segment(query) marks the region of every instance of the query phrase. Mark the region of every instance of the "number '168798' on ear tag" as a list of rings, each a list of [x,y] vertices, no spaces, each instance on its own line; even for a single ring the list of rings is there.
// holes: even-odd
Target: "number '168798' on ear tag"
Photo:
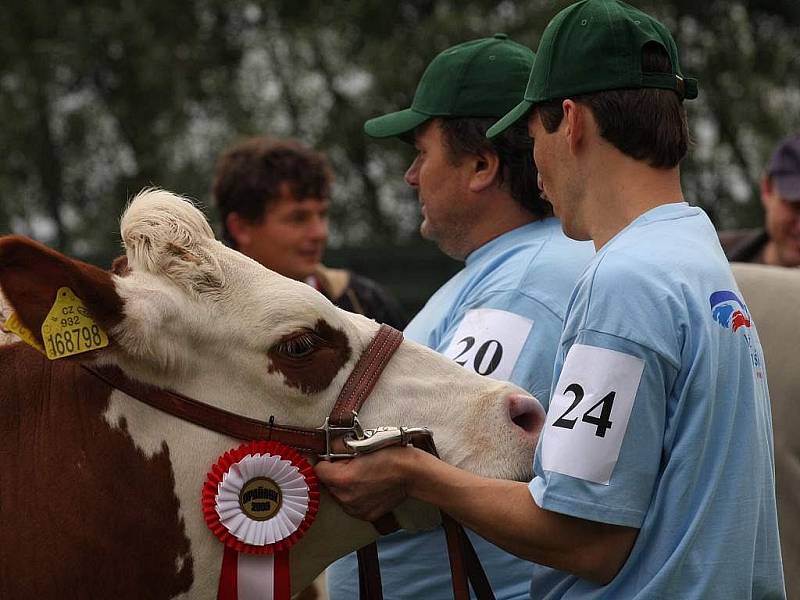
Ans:
[[[82,301],[67,287],[60,287],[57,293],[56,299],[43,324],[41,331],[46,353],[49,359],[53,360],[94,350],[108,346],[109,342],[106,332],[95,323]]]

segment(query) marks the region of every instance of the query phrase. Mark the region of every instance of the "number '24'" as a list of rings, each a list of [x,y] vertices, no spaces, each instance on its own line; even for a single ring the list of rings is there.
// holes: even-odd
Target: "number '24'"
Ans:
[[[596,426],[595,435],[599,437],[605,437],[606,431],[611,428],[612,424],[610,416],[615,396],[615,391],[611,391],[584,413],[581,418],[582,421]],[[574,400],[570,406],[552,425],[556,427],[560,427],[568,429],[573,429],[579,417],[571,418],[565,418],[576,408],[583,398],[585,393],[582,387],[576,383],[572,383],[564,390],[563,394],[572,393],[574,396]],[[591,413],[599,409],[599,415]]]

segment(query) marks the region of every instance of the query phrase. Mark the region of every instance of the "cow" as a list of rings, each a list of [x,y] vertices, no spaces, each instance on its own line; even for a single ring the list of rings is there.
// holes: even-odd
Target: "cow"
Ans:
[[[205,524],[199,498],[206,473],[219,456],[242,442],[157,411],[90,375],[82,364],[114,365],[136,382],[161,387],[248,417],[305,427],[320,427],[356,361],[379,327],[374,321],[338,309],[308,285],[282,277],[217,241],[203,214],[188,201],[163,190],[145,190],[132,201],[122,217],[120,230],[126,257],[114,274],[66,257],[20,235],[0,238],[0,289],[21,322],[42,342],[41,328],[60,287],[70,288],[111,341],[106,348],[51,361],[25,342],[0,345],[0,515],[0,598],[215,598],[223,548]],[[365,426],[407,425],[432,427],[441,459],[481,475],[521,480],[530,478],[532,455],[545,414],[536,400],[513,385],[478,376],[422,346],[405,340],[392,358],[358,417]],[[292,588],[302,590],[333,560],[377,538],[373,525],[348,517],[322,489],[319,512],[310,530],[291,550]],[[402,527],[412,530],[434,526],[439,515],[429,506],[407,501],[394,513]]]
[[[800,425],[800,375],[798,371],[798,355],[800,351],[800,270],[756,264],[733,263],[733,271],[750,314],[756,324],[764,353],[772,408],[776,477],[776,489],[781,545],[788,600],[800,600],[800,439],[796,426]]]

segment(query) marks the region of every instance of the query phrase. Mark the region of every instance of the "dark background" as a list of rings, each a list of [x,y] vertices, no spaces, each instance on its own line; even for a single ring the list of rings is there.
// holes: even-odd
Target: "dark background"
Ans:
[[[349,266],[380,281],[397,294],[412,313],[458,265],[419,238],[417,200],[401,179],[412,153],[400,141],[371,142],[360,130],[366,118],[408,106],[421,71],[434,55],[452,44],[501,31],[534,48],[546,23],[567,1],[402,1],[352,0],[247,2],[239,0],[29,1],[13,0],[4,6],[0,32],[0,231],[28,234],[65,252],[105,266],[120,252],[118,219],[127,200],[145,186],[158,186],[188,196],[208,208],[210,180],[216,156],[227,146],[248,135],[294,136],[328,154],[337,173],[328,264]],[[672,0],[632,2],[659,17],[676,34],[684,72],[700,80],[700,99],[687,103],[694,145],[682,169],[687,200],[706,208],[720,227],[759,225],[758,180],[774,145],[785,135],[800,128],[800,6],[796,0]]]

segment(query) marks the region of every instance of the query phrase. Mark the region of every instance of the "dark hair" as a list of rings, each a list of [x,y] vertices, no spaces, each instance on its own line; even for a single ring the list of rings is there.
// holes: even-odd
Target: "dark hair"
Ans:
[[[218,160],[212,190],[212,195],[222,221],[224,239],[235,248],[235,243],[227,228],[226,219],[230,213],[235,212],[248,221],[257,222],[262,219],[270,203],[281,197],[286,187],[295,199],[315,198],[328,199],[333,175],[325,157],[294,140],[280,140],[254,136],[226,150]]]
[[[653,88],[638,88],[603,91],[576,96],[573,101],[589,106],[598,125],[601,136],[622,152],[655,168],[671,168],[677,166],[687,152],[689,141],[688,128],[685,109],[678,94],[672,90]],[[672,72],[671,62],[665,49],[656,42],[648,42],[642,50],[642,68],[644,72]],[[545,102],[536,106],[543,127],[549,134],[557,130],[563,118],[562,99]]]
[[[527,121],[517,122],[493,140],[486,139],[485,133],[497,120],[493,118],[444,118],[441,123],[441,129],[452,163],[457,165],[463,156],[483,152],[494,152],[499,158],[499,178],[501,184],[506,184],[511,196],[526,209],[540,219],[553,215],[552,206],[540,196],[537,183],[537,172],[532,155],[532,144],[527,128]]]

